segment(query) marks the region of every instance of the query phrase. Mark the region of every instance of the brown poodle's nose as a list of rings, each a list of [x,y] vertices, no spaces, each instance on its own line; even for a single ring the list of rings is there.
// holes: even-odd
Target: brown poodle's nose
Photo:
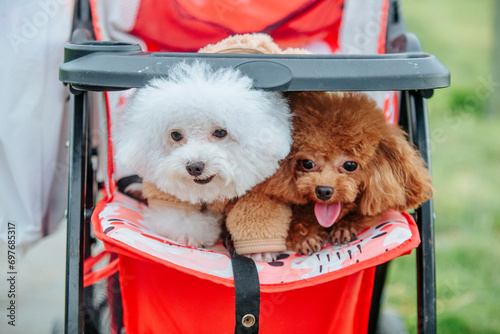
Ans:
[[[315,195],[316,193],[317,198],[323,201],[326,201],[332,197],[334,191],[332,187],[324,186],[317,186],[315,190]]]
[[[186,169],[190,175],[195,176],[199,176],[202,174],[204,167],[204,163],[202,162],[191,162],[186,165]]]

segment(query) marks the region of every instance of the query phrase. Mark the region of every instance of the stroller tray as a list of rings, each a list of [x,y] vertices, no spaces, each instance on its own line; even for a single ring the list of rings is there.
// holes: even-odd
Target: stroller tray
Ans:
[[[254,79],[254,88],[283,91],[361,91],[424,90],[447,87],[450,83],[450,72],[435,56],[424,53],[413,53],[362,55],[293,55],[229,54],[171,53],[143,53],[139,45],[113,42],[97,42],[70,43],[66,45],[64,61],[60,66],[59,80],[71,84],[74,88],[85,91],[107,91],[143,87],[153,78],[165,76],[171,66],[179,62],[203,61],[208,63],[215,68],[224,67],[236,67],[245,74]]]

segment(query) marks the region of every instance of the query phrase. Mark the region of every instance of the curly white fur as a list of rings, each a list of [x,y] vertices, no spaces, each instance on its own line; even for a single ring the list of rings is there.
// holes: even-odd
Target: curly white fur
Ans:
[[[151,229],[156,233],[167,237],[175,242],[185,245],[195,247],[204,247],[214,245],[218,239],[221,231],[220,223],[221,215],[209,212],[199,213],[201,212],[188,212],[171,208],[146,208],[144,210],[144,218]]]
[[[279,161],[288,155],[292,141],[291,132],[291,113],[285,99],[280,94],[252,89],[252,80],[232,68],[214,70],[207,64],[196,61],[191,64],[182,63],[175,66],[168,72],[168,78],[153,79],[146,87],[137,90],[130,100],[121,118],[122,122],[114,135],[117,161],[142,177],[145,181],[155,184],[160,190],[190,203],[205,203],[238,197],[277,171]],[[186,171],[186,164],[201,161],[204,165],[202,174],[195,177]],[[219,129],[227,131],[225,138],[217,138],[213,133]],[[176,142],[172,137],[172,131],[182,134],[182,140]],[[193,182],[209,178],[210,182],[203,184]]]
[[[153,79],[147,87],[138,90],[130,101],[122,117],[123,123],[119,133],[115,133],[116,159],[149,182],[153,183],[161,190],[191,203],[208,202],[240,196],[257,184],[273,174],[278,167],[278,162],[287,156],[291,145],[291,115],[285,100],[277,93],[252,90],[252,80],[233,69],[212,70],[207,64],[196,62],[190,65],[182,63],[172,68],[167,79]],[[217,175],[211,183],[201,185],[193,182],[193,177],[186,172],[186,163],[200,161],[205,163],[204,176]],[[181,132],[186,139],[186,143],[177,143],[170,137],[173,130]],[[212,132],[220,127],[228,132],[227,138],[213,139]]]

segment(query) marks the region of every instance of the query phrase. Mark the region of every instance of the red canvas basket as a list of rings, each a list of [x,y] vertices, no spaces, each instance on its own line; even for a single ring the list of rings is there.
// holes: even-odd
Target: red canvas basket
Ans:
[[[121,255],[120,262],[122,292],[124,297],[125,325],[128,333],[160,333],[167,329],[169,333],[234,333],[235,317],[234,288],[214,283],[180,271],[152,263]],[[374,267],[348,276],[312,287],[308,287],[280,292],[261,292],[260,333],[367,333],[369,308],[371,297],[371,290],[363,287],[373,285]]]
[[[127,333],[157,333],[167,329],[172,333],[193,333],[201,330],[205,333],[233,333],[235,324],[234,283],[229,254],[220,243],[210,249],[198,249],[177,244],[151,232],[140,214],[144,205],[116,191],[112,199],[104,199],[99,202],[92,219],[95,235],[103,241],[107,251],[119,253],[118,266]],[[269,263],[256,263],[261,284],[260,325],[261,332],[290,333],[314,332],[361,333],[367,330],[375,270],[375,266],[412,251],[420,242],[417,228],[411,216],[405,213],[389,212],[383,218],[378,226],[362,231],[358,240],[343,246],[328,246],[312,256],[299,256],[295,254],[285,254],[276,261]]]

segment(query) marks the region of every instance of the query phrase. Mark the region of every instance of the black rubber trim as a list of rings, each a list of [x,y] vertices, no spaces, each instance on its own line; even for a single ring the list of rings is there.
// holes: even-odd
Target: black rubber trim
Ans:
[[[119,191],[123,193],[125,193],[126,188],[132,184],[135,183],[142,183],[142,178],[141,178],[137,175],[131,175],[122,178],[117,181],[117,186]]]

